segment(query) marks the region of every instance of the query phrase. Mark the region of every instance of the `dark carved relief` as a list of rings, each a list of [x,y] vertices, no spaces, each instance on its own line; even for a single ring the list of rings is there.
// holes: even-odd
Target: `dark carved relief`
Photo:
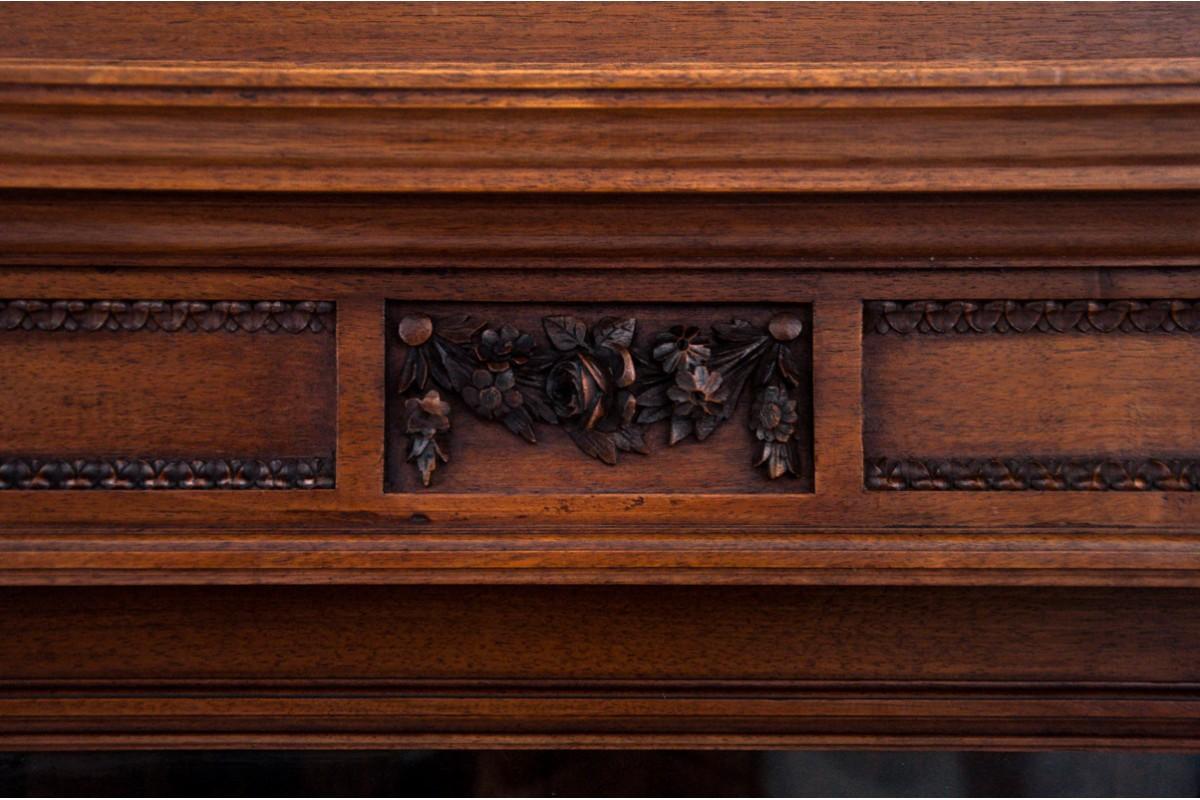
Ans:
[[[1200,460],[1142,459],[1057,459],[1053,458],[967,459],[906,459],[868,458],[865,463],[867,488],[881,490],[933,490],[1138,491],[1200,491]]]
[[[113,490],[134,489],[218,490],[259,489],[329,489],[334,487],[334,458],[244,459],[47,459],[6,457],[0,460],[0,489],[50,490],[55,489]]]
[[[868,302],[864,311],[865,331],[870,334],[998,334],[1036,332],[1047,333],[1101,333],[1200,332],[1200,301],[1174,300],[1088,300],[1056,301],[1052,300],[926,301],[906,302]]]
[[[335,324],[335,306],[332,302],[312,301],[249,301],[59,300],[12,300],[0,302],[0,332],[12,330],[41,331],[116,331],[289,332],[332,332]]]
[[[635,346],[636,318],[604,318],[591,325],[573,316],[550,316],[543,318],[544,343],[510,325],[493,326],[466,316],[441,317],[413,314],[401,319],[397,335],[408,348],[400,369],[398,388],[403,397],[404,430],[408,438],[407,459],[415,463],[425,486],[430,485],[438,465],[448,461],[447,439],[452,430],[450,396],[458,397],[478,418],[497,422],[530,443],[537,443],[536,424],[559,425],[582,452],[607,464],[616,464],[620,452],[647,454],[646,436],[649,425],[666,422],[666,441],[671,446],[691,436],[702,441],[733,416],[746,387],[750,386],[749,427],[759,443],[755,465],[763,465],[769,478],[802,474],[798,435],[797,394],[806,381],[793,348],[803,329],[800,319],[787,313],[775,316],[764,329],[742,320],[713,325],[708,332],[694,326],[677,326],[657,333],[643,349]]]

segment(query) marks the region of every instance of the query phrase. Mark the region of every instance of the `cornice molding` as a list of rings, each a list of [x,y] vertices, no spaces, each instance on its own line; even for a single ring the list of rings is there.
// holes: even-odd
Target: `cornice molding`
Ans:
[[[10,132],[0,164],[0,189],[358,192],[773,192],[1179,191],[1200,189],[1200,149],[1193,134],[1200,120],[1200,58],[1169,58],[1060,62],[908,64],[490,64],[282,65],[210,62],[0,62],[0,127]],[[229,140],[229,128],[259,130],[260,136]]]

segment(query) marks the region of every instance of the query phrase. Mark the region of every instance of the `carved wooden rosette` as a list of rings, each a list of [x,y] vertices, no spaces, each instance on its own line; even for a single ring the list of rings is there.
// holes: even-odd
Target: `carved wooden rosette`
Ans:
[[[511,325],[496,325],[464,315],[436,317],[420,313],[405,315],[398,324],[398,338],[406,347],[397,387],[403,399],[403,430],[407,437],[406,458],[415,465],[425,486],[431,485],[437,465],[448,462],[451,406],[446,400],[455,396],[479,418],[499,423],[531,444],[537,444],[536,423],[560,426],[582,452],[609,465],[616,465],[620,451],[648,455],[647,430],[658,422],[665,423],[668,446],[690,438],[703,441],[736,413],[743,395],[748,395],[748,427],[758,443],[754,466],[763,466],[769,479],[803,474],[797,395],[809,380],[794,349],[804,327],[798,316],[781,312],[762,327],[740,319],[703,328],[679,324],[654,333],[649,343],[638,345],[636,318],[604,317],[590,324],[572,315],[546,315],[542,320],[544,341]]]

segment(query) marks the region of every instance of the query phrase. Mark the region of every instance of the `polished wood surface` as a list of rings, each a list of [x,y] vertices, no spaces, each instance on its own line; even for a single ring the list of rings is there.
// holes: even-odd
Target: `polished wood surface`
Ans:
[[[869,4],[419,5],[106,5],[0,5],[0,493],[0,740],[13,748],[491,746],[1195,747],[1200,545],[1200,447],[1191,411],[1200,320],[1199,16],[1191,4]],[[702,420],[690,393],[655,399],[623,369],[689,386],[702,366],[730,379],[738,346],[754,369],[743,396],[704,399],[735,411],[712,435],[669,444],[670,419]],[[461,369],[418,384],[401,380],[409,350],[435,341],[403,319],[444,318],[473,315],[442,339]],[[666,409],[644,432],[649,453],[594,459],[571,433],[613,434],[622,410]],[[553,394],[555,409],[515,437],[477,396],[503,383],[510,408]],[[775,479],[755,461],[765,442],[804,442],[804,466]],[[484,342],[483,323],[530,332],[541,354],[499,352]],[[710,353],[680,362],[654,338],[676,324]],[[447,447],[427,487],[409,457],[433,440]],[[639,320],[631,342],[601,342],[604,318]],[[761,354],[784,340],[798,348],[798,376]],[[572,341],[556,343],[545,317],[586,320]],[[769,333],[781,314],[802,323],[802,337]],[[445,393],[413,416],[414,387]]]
[[[12,748],[106,747],[418,747],[431,745],[532,747],[830,747],[1085,748],[1116,745],[1149,750],[1196,747],[1196,593],[1167,590],[963,589],[946,588],[458,587],[247,587],[8,589],[2,595],[11,633],[0,645],[5,671],[0,709],[0,742]]]
[[[267,18],[247,6],[149,6],[138,25],[113,24],[124,12],[100,7],[11,9],[0,51],[0,177],[4,186],[27,188],[233,191],[642,192],[1185,190],[1200,183],[1194,135],[1200,61],[1190,44],[1197,13],[1186,4],[1145,4],[1134,14],[1098,3],[1044,7],[861,6],[842,9],[820,4],[665,5],[645,10],[622,6],[511,6],[363,5],[292,8]]]

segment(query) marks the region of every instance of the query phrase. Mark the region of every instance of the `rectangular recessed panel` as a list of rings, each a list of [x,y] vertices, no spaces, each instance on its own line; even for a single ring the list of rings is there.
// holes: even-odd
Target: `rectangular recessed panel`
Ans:
[[[812,475],[810,312],[806,306],[760,306],[661,304],[540,305],[391,303],[388,310],[387,490],[419,492],[640,492],[735,493],[811,491]]]
[[[317,488],[331,485],[336,431],[336,386],[332,304],[171,302],[113,303],[107,301],[60,303],[12,301],[0,303],[0,372],[6,385],[0,424],[0,488]]]
[[[868,483],[872,488],[1181,490],[1200,488],[1200,428],[1196,391],[1200,384],[1200,342],[1191,301],[1011,301],[944,303],[868,304],[864,343],[864,442]]]

